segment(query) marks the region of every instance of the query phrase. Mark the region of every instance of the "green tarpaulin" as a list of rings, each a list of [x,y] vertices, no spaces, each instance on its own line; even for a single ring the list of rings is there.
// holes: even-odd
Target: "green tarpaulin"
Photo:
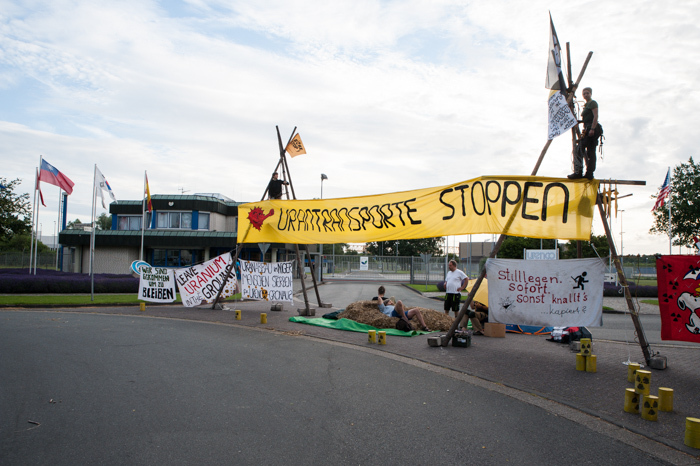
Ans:
[[[405,332],[393,328],[389,329],[378,329],[369,325],[356,322],[352,320],[343,318],[338,320],[334,320],[322,318],[310,318],[299,316],[294,317],[290,317],[289,321],[299,323],[347,331],[366,333],[370,330],[380,330],[385,331],[387,335],[407,337],[424,334],[431,333],[419,330],[415,330],[411,332]]]

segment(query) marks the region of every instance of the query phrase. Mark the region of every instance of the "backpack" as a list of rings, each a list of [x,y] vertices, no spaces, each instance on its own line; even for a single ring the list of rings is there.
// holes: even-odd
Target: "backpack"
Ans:
[[[583,338],[592,339],[592,335],[589,330],[585,327],[569,327],[569,341],[578,341]]]
[[[406,332],[410,332],[414,330],[413,329],[411,325],[400,317],[396,324],[396,329]]]

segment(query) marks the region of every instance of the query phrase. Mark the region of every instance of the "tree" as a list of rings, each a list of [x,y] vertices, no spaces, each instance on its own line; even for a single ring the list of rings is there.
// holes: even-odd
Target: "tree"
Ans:
[[[428,238],[408,240],[393,240],[381,242],[373,242],[367,243],[366,248],[368,252],[373,255],[390,256],[417,256],[423,253],[429,253],[435,255],[442,255],[441,243],[443,239],[441,236],[434,238]]]
[[[96,221],[96,225],[97,229],[102,230],[110,230],[112,225],[112,219],[111,215],[108,216],[107,214],[103,212],[99,216]]]
[[[700,234],[700,195],[700,165],[694,163],[693,158],[690,157],[688,163],[682,163],[674,168],[671,193],[665,202],[670,202],[672,215],[671,222],[671,235],[673,239],[673,245],[694,246],[693,236]],[[654,224],[650,229],[650,233],[667,235],[668,231],[669,217],[667,204],[653,212]]]
[[[6,178],[0,178],[0,182],[5,188],[0,188],[0,242],[4,243],[10,240],[13,236],[31,233],[31,216],[32,212],[28,193],[18,194],[14,192],[15,187],[20,183],[20,179],[16,179],[8,182]]]
[[[590,241],[586,242],[582,241],[582,258],[594,258],[596,257],[607,258],[609,254],[609,244],[605,235],[592,235]],[[576,241],[571,241],[567,243],[563,243],[563,249],[560,255],[560,259],[572,259],[577,258],[577,246]]]
[[[78,225],[82,224],[81,220],[78,218],[76,218],[76,219],[67,223],[67,229],[77,229],[79,228]]]
[[[543,249],[554,249],[554,240],[550,239],[541,240],[537,238],[533,238],[509,236],[502,243],[497,255],[499,258],[522,259],[524,258],[524,249],[540,249],[541,243]]]

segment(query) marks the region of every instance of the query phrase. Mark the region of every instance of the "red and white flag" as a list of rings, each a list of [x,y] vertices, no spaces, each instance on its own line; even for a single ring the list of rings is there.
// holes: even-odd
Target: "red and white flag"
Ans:
[[[671,188],[670,181],[670,169],[669,167],[667,174],[663,183],[660,189],[654,206],[652,209],[652,211],[663,206],[666,200],[670,193]]]

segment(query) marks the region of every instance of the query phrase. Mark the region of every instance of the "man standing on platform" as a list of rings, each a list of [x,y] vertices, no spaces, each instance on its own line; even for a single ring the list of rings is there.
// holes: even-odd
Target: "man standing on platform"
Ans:
[[[448,264],[448,270],[444,283],[446,294],[444,304],[444,312],[449,315],[450,309],[454,312],[456,317],[460,309],[461,293],[467,286],[469,280],[466,274],[457,268],[457,264],[455,260],[450,260]]]
[[[278,172],[274,172],[268,186],[269,199],[282,199],[282,185],[289,185],[289,183],[283,180],[278,180]]]

